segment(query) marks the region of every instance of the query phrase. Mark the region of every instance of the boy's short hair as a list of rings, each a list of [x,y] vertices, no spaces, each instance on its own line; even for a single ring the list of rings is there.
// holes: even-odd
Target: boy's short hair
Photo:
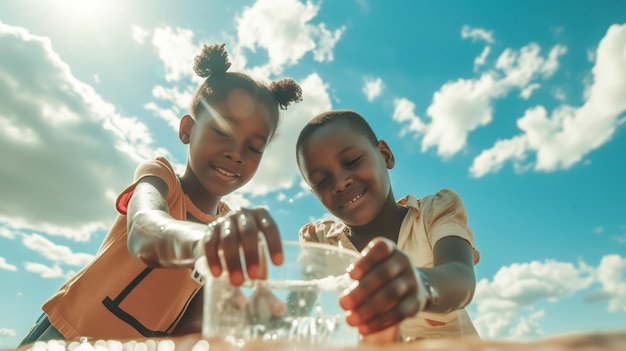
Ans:
[[[297,156],[304,142],[317,130],[323,126],[332,123],[342,123],[348,126],[353,131],[366,137],[371,144],[375,146],[378,144],[378,139],[375,133],[367,121],[358,113],[352,110],[332,110],[320,114],[311,119],[300,132],[296,145],[296,158],[299,166],[299,161]]]

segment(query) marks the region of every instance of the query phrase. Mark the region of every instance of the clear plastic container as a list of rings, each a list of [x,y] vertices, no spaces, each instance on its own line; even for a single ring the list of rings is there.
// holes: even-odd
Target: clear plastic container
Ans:
[[[339,305],[339,294],[354,282],[348,275],[349,269],[361,256],[356,252],[324,244],[291,242],[283,242],[284,263],[277,267],[268,260],[266,280],[252,280],[246,277],[244,284],[239,287],[231,286],[226,272],[217,278],[211,276],[204,257],[196,261],[196,270],[205,277],[204,294],[204,309],[202,335],[206,338],[222,338],[236,345],[245,345],[246,341],[254,339],[325,344],[336,346],[356,346],[360,340],[358,330],[346,324],[346,313]],[[265,244],[261,241],[260,249],[267,258]]]

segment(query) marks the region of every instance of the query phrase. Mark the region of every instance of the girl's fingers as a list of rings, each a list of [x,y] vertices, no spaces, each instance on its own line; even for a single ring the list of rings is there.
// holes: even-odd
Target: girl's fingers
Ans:
[[[240,211],[235,215],[235,219],[239,233],[239,237],[243,250],[248,274],[250,278],[255,279],[261,278],[259,267],[259,234],[258,236],[259,229],[253,216],[249,211]]]
[[[219,252],[219,243],[221,227],[221,220],[218,220],[211,223],[207,226],[207,232],[204,239],[204,250],[208,266],[213,276],[218,277],[222,272],[223,268],[221,264],[218,252]]]
[[[282,245],[278,227],[268,212],[262,208],[259,208],[252,210],[255,220],[260,232],[264,235],[267,246],[272,262],[278,265],[282,264],[283,260]]]
[[[241,285],[244,280],[241,263],[241,259],[239,250],[240,244],[239,231],[233,217],[231,216],[225,219],[220,232],[220,245],[224,256],[224,260],[228,270],[231,283],[236,286]]]

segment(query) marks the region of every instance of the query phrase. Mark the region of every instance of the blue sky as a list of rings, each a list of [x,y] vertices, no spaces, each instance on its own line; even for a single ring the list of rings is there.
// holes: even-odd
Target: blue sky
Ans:
[[[128,184],[139,161],[162,154],[181,168],[186,159],[186,148],[177,139],[178,118],[185,114],[198,80],[192,73],[192,60],[203,44],[226,42],[234,68],[265,81],[291,76],[303,86],[305,100],[284,113],[277,142],[268,149],[254,181],[226,199],[234,205],[267,207],[279,224],[284,240],[295,240],[302,223],[329,216],[301,181],[295,165],[294,146],[298,131],[310,117],[329,109],[354,109],[366,117],[395,153],[397,164],[391,173],[395,195],[425,196],[446,187],[458,191],[465,203],[482,261],[475,267],[478,281],[475,297],[468,310],[482,338],[535,339],[566,332],[621,329],[626,325],[626,128],[626,6],[623,1],[348,1],[259,0],[255,1],[183,1],[28,0],[0,2],[0,179],[0,348],[14,347],[40,313],[40,306],[64,281],[91,259],[116,215],[112,199]]]

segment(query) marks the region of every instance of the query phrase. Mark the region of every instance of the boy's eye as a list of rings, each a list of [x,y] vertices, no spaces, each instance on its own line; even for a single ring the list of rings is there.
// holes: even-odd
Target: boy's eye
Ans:
[[[351,159],[346,162],[345,161],[345,165],[349,167],[352,166],[357,165],[360,160],[361,160],[362,156],[357,156],[359,157],[353,158]]]
[[[314,182],[312,182],[312,187],[315,189],[319,189],[323,187],[324,185],[328,183],[327,180],[329,178],[325,177],[327,178],[323,178]]]

